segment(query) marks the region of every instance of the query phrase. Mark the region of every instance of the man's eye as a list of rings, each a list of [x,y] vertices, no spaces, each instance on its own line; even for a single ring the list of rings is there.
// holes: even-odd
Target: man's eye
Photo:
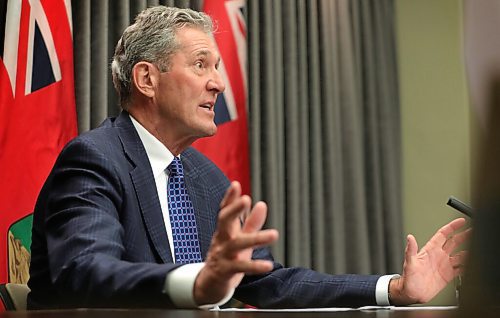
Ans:
[[[203,68],[203,63],[200,61],[195,63],[196,68],[200,68],[199,69]]]

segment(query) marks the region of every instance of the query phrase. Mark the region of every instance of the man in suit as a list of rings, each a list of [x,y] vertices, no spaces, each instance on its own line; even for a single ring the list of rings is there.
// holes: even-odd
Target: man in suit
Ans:
[[[467,235],[463,233],[452,235],[466,222],[460,218],[442,227],[419,253],[414,236],[409,236],[402,275],[328,275],[301,268],[284,268],[274,261],[266,246],[277,240],[279,234],[274,229],[261,230],[268,212],[265,203],[259,202],[252,207],[250,196],[242,195],[239,182],[230,182],[214,164],[190,146],[196,139],[215,134],[214,106],[217,95],[225,89],[218,70],[220,57],[211,35],[213,22],[205,14],[186,9],[160,7],[149,8],[139,14],[134,24],[126,29],[117,45],[112,66],[113,79],[123,110],[118,117],[105,120],[101,126],[74,139],[61,152],[39,196],[34,213],[28,307],[33,308],[91,307],[212,307],[223,303],[232,297],[259,307],[315,307],[408,304],[428,301],[459,273],[463,254],[450,255]],[[178,211],[189,225],[178,225]],[[175,205],[178,195],[183,195],[182,208]],[[179,240],[180,235],[190,242]]]

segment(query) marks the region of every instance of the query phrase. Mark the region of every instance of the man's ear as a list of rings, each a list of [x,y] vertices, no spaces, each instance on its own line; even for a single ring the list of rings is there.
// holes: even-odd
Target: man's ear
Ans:
[[[136,90],[142,94],[148,97],[153,97],[155,93],[155,87],[158,82],[159,70],[152,64],[148,62],[141,61],[134,65],[132,72],[132,80]]]

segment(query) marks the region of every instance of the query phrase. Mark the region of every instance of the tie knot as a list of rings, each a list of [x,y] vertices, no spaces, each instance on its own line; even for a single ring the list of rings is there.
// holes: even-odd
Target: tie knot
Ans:
[[[175,175],[183,175],[183,167],[181,161],[178,157],[174,157],[173,161],[170,164],[167,169],[168,169],[170,174]]]

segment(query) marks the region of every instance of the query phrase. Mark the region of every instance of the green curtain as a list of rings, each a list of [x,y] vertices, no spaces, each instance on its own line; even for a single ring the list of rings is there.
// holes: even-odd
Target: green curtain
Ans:
[[[275,258],[287,266],[303,266],[330,273],[378,273],[397,272],[401,270],[404,238],[402,234],[401,207],[401,165],[400,124],[393,0],[248,0],[246,11],[248,34],[248,54],[249,124],[250,130],[252,193],[255,200],[265,200],[269,206],[269,216],[266,226],[280,230],[280,241],[272,247]],[[83,132],[97,126],[104,118],[118,114],[117,98],[112,86],[109,66],[115,45],[123,30],[141,9],[158,4],[201,9],[202,1],[104,1],[72,0],[74,30],[75,78],[79,131]]]

